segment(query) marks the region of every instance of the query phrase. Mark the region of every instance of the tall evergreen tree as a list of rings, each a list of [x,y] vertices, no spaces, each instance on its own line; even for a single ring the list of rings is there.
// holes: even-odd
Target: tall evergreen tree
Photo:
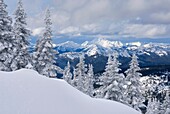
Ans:
[[[12,70],[11,67],[10,67],[13,60],[15,51],[14,46],[14,38],[12,24],[12,18],[9,16],[7,11],[6,10],[7,5],[4,2],[4,0],[0,0],[0,70],[3,71],[10,71]]]
[[[170,87],[169,90],[166,91],[166,94],[165,99],[162,106],[164,110],[164,114],[170,114]]]
[[[115,54],[114,52],[114,57],[113,59],[111,55],[109,56],[105,71],[101,77],[100,78],[101,82],[102,80],[102,85],[104,85],[100,88],[99,88],[101,92],[102,97],[108,99],[117,101],[122,102],[123,100],[123,96],[124,90],[123,85],[124,87],[124,75],[119,73],[119,72],[121,69],[119,67],[120,64],[118,60],[118,56],[117,51]]]
[[[143,88],[142,91],[144,92],[142,92],[146,100],[150,99],[149,98],[153,99],[157,98],[159,91],[159,86],[162,81],[162,79],[158,76],[155,75],[151,76],[143,77],[147,79],[145,80],[143,80],[142,84]]]
[[[46,12],[45,23],[46,27],[45,25],[45,31],[43,35],[43,38],[38,40],[36,46],[35,53],[33,55],[34,60],[33,61],[34,65],[34,69],[39,72],[39,73],[48,77],[50,77],[55,78],[57,75],[56,71],[60,68],[55,65],[56,61],[55,63],[55,55],[58,53],[53,49],[52,36],[52,32],[51,27],[52,23],[50,17],[50,10],[47,10]]]
[[[159,101],[158,101],[155,99],[149,99],[148,103],[147,110],[146,114],[161,114],[159,110],[159,105],[160,105]]]
[[[15,39],[15,45],[16,51],[14,60],[11,65],[12,70],[18,70],[16,69],[26,68],[28,64],[29,65],[31,60],[30,55],[28,51],[29,45],[28,37],[30,36],[30,30],[27,29],[26,16],[26,14],[24,10],[22,0],[19,0],[17,10],[16,8],[15,15],[14,31]]]
[[[72,73],[70,71],[70,62],[68,61],[67,65],[64,70],[63,73],[63,79],[70,84],[71,84],[72,78]]]
[[[141,89],[142,85],[141,87],[140,77],[142,74],[137,71],[140,71],[140,68],[138,63],[137,56],[134,54],[132,57],[131,63],[130,64],[130,68],[125,72],[126,74],[126,78],[125,80],[127,88],[126,86],[126,88],[125,95],[124,95],[126,99],[127,105],[128,103],[131,107],[135,108],[135,109],[140,111],[139,107],[145,99],[144,98],[142,95]]]
[[[76,66],[76,68],[74,72],[74,82],[73,82],[75,87],[79,90],[83,92],[83,93],[87,93],[85,91],[85,80],[87,73],[86,75],[87,71],[87,65],[85,64],[84,57],[85,59],[84,55],[81,55],[80,58],[79,62]]]
[[[76,68],[73,68],[73,79],[71,85],[76,88],[77,88],[77,83],[76,85],[77,79],[76,80],[77,73],[76,72]]]
[[[88,67],[88,71],[86,76],[85,79],[85,93],[90,96],[93,97],[94,85],[94,78],[93,65],[89,65]]]

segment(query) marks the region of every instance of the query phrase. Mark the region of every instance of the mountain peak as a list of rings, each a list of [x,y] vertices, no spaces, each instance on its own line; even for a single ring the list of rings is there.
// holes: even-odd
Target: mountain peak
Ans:
[[[99,45],[105,48],[110,48],[114,47],[119,48],[123,46],[123,45],[124,44],[119,41],[110,41],[106,39],[102,38],[98,38],[100,39],[94,40],[90,43],[93,43],[97,45]]]
[[[60,53],[71,52],[75,52],[77,53],[82,52],[88,55],[89,56],[93,56],[98,54],[107,56],[109,54],[113,53],[115,50],[119,52],[120,56],[127,57],[129,57],[132,53],[136,53],[138,55],[146,55],[150,56],[153,54],[154,54],[161,57],[161,56],[165,56],[169,55],[170,51],[169,52],[170,46],[169,44],[155,43],[148,43],[136,42],[132,42],[124,44],[122,42],[118,41],[110,41],[106,39],[102,38],[100,38],[90,41],[85,41],[84,43],[80,44],[78,44],[72,41],[68,41],[57,45],[56,47],[57,51],[62,52]]]

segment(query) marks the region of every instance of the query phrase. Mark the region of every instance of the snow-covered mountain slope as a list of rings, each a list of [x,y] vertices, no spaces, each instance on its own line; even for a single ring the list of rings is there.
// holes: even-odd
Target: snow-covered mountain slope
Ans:
[[[92,56],[97,54],[104,55],[108,55],[109,53],[113,53],[114,49],[118,49],[123,47],[123,44],[121,42],[117,41],[111,41],[103,39],[96,39],[98,40],[94,40],[90,42],[87,41],[82,44],[81,43],[82,48],[84,48],[83,52],[85,52],[88,56]]]
[[[89,41],[85,41],[85,42],[81,44],[77,44],[73,42],[66,42],[67,46],[65,46],[65,43],[59,44],[58,45],[62,46],[63,49],[56,47],[55,49],[60,53],[57,55],[57,59],[56,64],[63,68],[65,67],[67,62],[70,61],[72,69],[75,67],[79,60],[78,59],[82,53],[85,54],[85,58],[86,64],[93,64],[93,66],[97,66],[94,69],[95,73],[100,73],[104,71],[105,65],[107,61],[107,58],[109,54],[113,54],[116,50],[118,52],[119,56],[119,60],[122,64],[121,67],[124,71],[125,70],[129,67],[128,64],[129,63],[131,59],[130,58],[135,52],[139,59],[140,68],[141,67],[156,67],[158,68],[162,66],[162,70],[166,71],[166,70],[170,69],[170,68],[165,66],[170,64],[170,44],[162,43],[151,43],[137,42],[123,43],[119,41],[112,41],[105,39],[95,39],[97,40]],[[61,51],[65,49],[70,51]]]
[[[165,56],[170,55],[170,44],[156,43],[147,43],[135,42],[127,43],[123,44],[122,42],[118,41],[111,41],[104,39],[96,39],[98,40],[88,41],[87,41],[79,45],[79,44],[72,42],[66,42],[58,45],[56,48],[59,52],[75,52],[82,53],[82,52],[88,55],[89,56],[93,56],[98,54],[108,56],[108,54],[113,53],[115,50],[119,52],[120,56],[125,57],[129,57],[132,53],[136,53],[138,55],[145,55],[149,56],[154,55],[161,57],[161,56]]]
[[[18,71],[10,73],[0,72],[0,114],[138,114],[140,113],[131,108],[122,104],[116,102],[99,99],[93,99],[70,86],[65,81],[54,79],[50,79],[40,75],[34,71],[30,70],[23,70],[25,69]]]
[[[113,48],[113,47],[117,48],[121,48],[123,45],[121,42],[117,41],[111,41],[103,39],[96,39],[98,40],[93,40],[91,43],[102,46],[102,47],[109,48]]]
[[[60,44],[55,45],[55,49],[56,47],[58,51],[61,52],[74,52],[80,50],[81,48],[80,44],[74,43],[76,42],[68,41]]]
[[[96,39],[90,42],[88,41],[86,41],[83,43],[82,44],[83,47],[85,47],[92,44],[102,46],[100,47],[109,48],[117,47],[115,48],[120,48],[124,45],[119,41],[111,41],[103,39]]]

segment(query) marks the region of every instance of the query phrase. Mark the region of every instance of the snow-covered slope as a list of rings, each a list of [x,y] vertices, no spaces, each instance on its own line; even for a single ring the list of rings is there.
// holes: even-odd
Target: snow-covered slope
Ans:
[[[81,48],[79,44],[76,43],[71,41],[68,41],[60,44],[58,44],[54,47],[57,48],[59,52],[72,52],[78,50],[80,48]]]
[[[85,52],[88,56],[92,56],[97,54],[104,55],[108,55],[109,53],[113,53],[114,49],[117,49],[122,48],[123,44],[121,42],[117,41],[111,41],[103,39],[98,39],[94,40],[90,42],[87,41],[81,44],[82,48],[84,48],[83,52]]]
[[[0,114],[139,114],[138,112],[131,108],[122,104],[116,102],[104,100],[90,98],[89,96],[85,95],[72,87],[65,82],[61,80],[53,79],[51,79],[41,76],[35,72],[31,70],[23,70],[25,69],[18,71],[10,73],[0,72]]]
[[[96,39],[98,40],[93,40],[91,43],[102,46],[102,47],[109,48],[114,48],[112,47],[119,48],[120,48],[124,45],[119,41],[111,41],[104,39]]]
[[[108,56],[108,54],[113,53],[115,50],[119,52],[120,56],[125,57],[129,57],[132,53],[136,53],[138,55],[155,56],[155,55],[159,57],[166,56],[170,55],[170,44],[156,43],[146,43],[136,42],[126,43],[124,44],[119,41],[111,41],[104,39],[98,39],[91,41],[87,41],[81,44],[79,44],[72,42],[67,42],[60,44],[58,44],[57,48],[56,48],[58,52],[73,52],[82,53],[82,52],[88,55],[89,56],[93,56],[99,54],[99,55],[103,55]]]

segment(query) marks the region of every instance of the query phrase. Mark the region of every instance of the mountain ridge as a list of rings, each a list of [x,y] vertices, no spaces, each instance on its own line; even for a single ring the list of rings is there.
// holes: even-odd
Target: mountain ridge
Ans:
[[[63,43],[58,44],[55,46],[56,50],[62,53],[69,52],[82,52],[88,55],[89,56],[93,56],[97,54],[105,55],[109,56],[108,55],[113,53],[117,50],[120,55],[120,56],[129,57],[132,53],[136,53],[137,55],[141,55],[145,54],[148,55],[155,54],[159,56],[166,56],[170,54],[170,44],[166,43],[145,43],[139,42],[123,43],[119,41],[111,41],[104,39],[96,39],[98,40],[86,41],[80,44],[76,43],[72,41],[68,41]]]

